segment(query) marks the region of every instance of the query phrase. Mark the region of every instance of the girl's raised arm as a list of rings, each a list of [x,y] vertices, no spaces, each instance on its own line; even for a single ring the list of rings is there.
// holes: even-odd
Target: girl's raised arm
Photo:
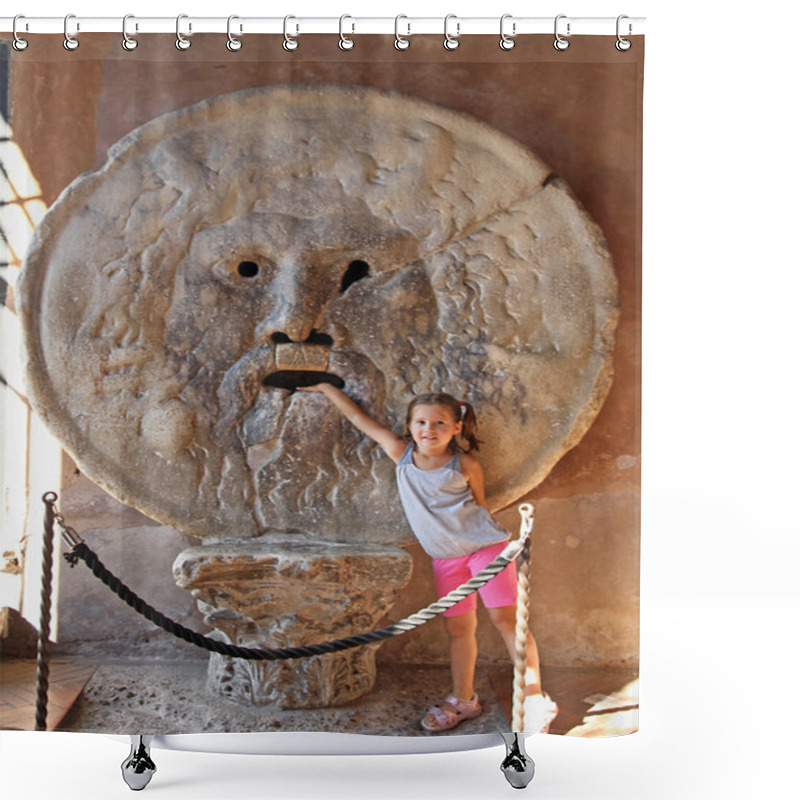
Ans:
[[[328,383],[322,383],[308,387],[298,387],[297,391],[311,392],[324,394],[351,423],[381,446],[395,463],[399,461],[406,447],[406,441],[376,421],[368,414],[353,400],[336,387]]]

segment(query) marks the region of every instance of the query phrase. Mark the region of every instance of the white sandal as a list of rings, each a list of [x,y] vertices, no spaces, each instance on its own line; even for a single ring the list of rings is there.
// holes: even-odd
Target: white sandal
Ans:
[[[463,721],[477,717],[483,712],[476,693],[471,700],[463,700],[451,695],[447,697],[441,706],[433,706],[429,708],[426,716],[421,722],[422,729],[432,732],[438,732],[454,728]]]

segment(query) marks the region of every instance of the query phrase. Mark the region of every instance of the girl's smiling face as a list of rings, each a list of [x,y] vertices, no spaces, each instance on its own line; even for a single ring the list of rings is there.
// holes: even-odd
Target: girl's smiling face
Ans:
[[[459,434],[462,428],[462,422],[455,420],[451,409],[445,405],[435,404],[420,404],[413,409],[411,420],[409,424],[409,431],[416,447],[421,453],[428,455],[440,455],[447,452],[453,438]]]

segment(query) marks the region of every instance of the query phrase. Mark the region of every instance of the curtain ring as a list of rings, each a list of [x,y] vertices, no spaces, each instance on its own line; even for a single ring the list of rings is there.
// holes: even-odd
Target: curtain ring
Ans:
[[[138,40],[128,35],[127,30],[127,21],[135,16],[131,14],[127,14],[123,17],[122,28],[122,37],[121,47],[127,51],[135,50],[138,45]]]
[[[617,40],[615,44],[616,48],[622,53],[632,48],[632,43],[629,39],[623,38],[620,33],[620,24],[623,19],[629,19],[628,15],[621,15],[617,18],[616,31]],[[629,22],[628,29],[628,33],[630,36],[632,28]]]
[[[12,25],[13,39],[12,45],[15,50],[22,51],[26,49],[29,44],[27,40],[18,36],[17,31],[17,21],[26,17],[23,15],[19,14],[14,16]]]
[[[79,47],[79,43],[78,39],[70,35],[68,31],[68,23],[71,18],[76,18],[76,14],[69,14],[65,16],[64,25],[64,40],[63,44],[64,48],[70,51],[74,51]],[[79,24],[76,24],[76,33],[79,29]]]
[[[283,29],[284,37],[283,48],[288,51],[293,51],[297,49],[299,45],[298,40],[288,34],[288,21],[297,18],[291,15],[287,15],[284,19],[284,24]],[[297,29],[299,34],[299,26],[298,24]]]
[[[444,45],[445,49],[452,51],[457,49],[460,44],[458,37],[460,34],[460,22],[456,21],[456,32],[455,36],[451,35],[448,30],[448,24],[450,19],[457,18],[457,15],[453,14],[449,14],[445,17],[444,26],[444,33],[445,37],[443,45]]]
[[[512,37],[516,35],[516,23],[512,21],[512,31],[511,36],[504,33],[504,24],[506,19],[512,18],[512,14],[504,14],[500,20],[500,40],[499,44],[500,48],[506,51],[513,49],[515,46],[515,41]]]
[[[227,29],[227,34],[228,40],[226,44],[228,50],[232,52],[237,52],[242,49],[243,44],[241,40],[233,36],[231,32],[231,24],[234,19],[239,19],[239,17],[235,15],[228,16]],[[240,30],[241,32],[241,25]]]
[[[570,44],[569,40],[561,36],[558,29],[559,27],[559,20],[567,18],[567,15],[561,14],[556,16],[554,26],[554,32],[555,36],[554,45],[555,49],[559,51],[564,51],[568,48]],[[566,35],[570,36],[570,24],[568,21]]]
[[[395,40],[394,45],[396,49],[402,51],[407,50],[410,46],[410,39],[400,36],[399,31],[399,23],[400,19],[408,19],[407,15],[398,15],[395,19]],[[408,30],[407,36],[411,36],[410,27],[410,23],[407,24]]]
[[[176,21],[176,48],[182,51],[188,50],[191,45],[191,41],[182,34],[180,28],[181,19],[189,18],[187,14],[178,14]],[[191,22],[189,25],[189,30],[191,33]]]
[[[340,49],[348,51],[354,48],[354,39],[344,36],[343,31],[343,24],[345,19],[352,19],[351,15],[345,14],[340,17],[339,24],[339,37],[340,35],[339,45]],[[355,26],[353,22],[352,27],[354,33]]]

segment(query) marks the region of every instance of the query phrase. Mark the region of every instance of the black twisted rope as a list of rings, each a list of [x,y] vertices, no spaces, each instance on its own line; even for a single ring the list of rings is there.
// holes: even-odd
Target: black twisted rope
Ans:
[[[191,630],[169,618],[149,605],[103,565],[99,558],[80,538],[74,530],[66,526],[62,516],[55,511],[56,494],[50,493],[43,498],[50,511],[45,520],[58,520],[65,541],[73,549],[64,556],[73,567],[80,559],[91,569],[92,573],[133,609],[156,625],[174,636],[204,649],[230,657],[251,660],[284,660],[317,656],[378,642],[407,632],[421,625],[450,608],[485,585],[518,557],[529,535],[533,522],[533,507],[528,505],[519,506],[523,518],[519,539],[510,543],[496,559],[469,581],[420,611],[392,625],[373,631],[314,645],[271,649],[246,648],[226,643]]]
[[[228,644],[193,631],[168,618],[148,604],[106,568],[95,553],[82,541],[75,543],[71,541],[73,550],[64,556],[73,566],[79,560],[83,560],[95,576],[137,612],[167,632],[192,644],[207,650],[231,657],[252,660],[284,660],[308,657],[336,652],[381,641],[407,632],[421,625],[450,608],[480,588],[514,561],[527,538],[513,542],[489,565],[469,581],[415,614],[382,629],[313,645],[272,649],[246,648]],[[74,531],[67,529],[68,535],[75,536]]]
[[[48,493],[43,498],[46,508],[43,531],[43,549],[40,603],[40,620],[37,647],[37,665],[35,731],[47,731],[49,680],[49,642],[51,618],[51,603],[53,568],[53,549],[55,510],[48,499],[56,497]]]
[[[72,552],[65,556],[73,565],[79,559],[84,561],[92,573],[138,613],[174,636],[201,648],[227,656],[252,660],[285,660],[327,654],[384,640],[405,631],[396,629],[395,625],[378,630],[316,645],[270,649],[245,648],[225,643],[191,630],[170,619],[147,603],[108,570],[96,555],[85,543],[81,542],[74,547]]]

